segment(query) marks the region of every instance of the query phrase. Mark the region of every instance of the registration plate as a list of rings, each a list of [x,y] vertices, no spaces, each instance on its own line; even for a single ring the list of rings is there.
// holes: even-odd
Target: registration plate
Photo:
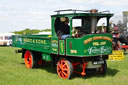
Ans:
[[[104,64],[104,61],[94,61],[93,64],[95,65],[100,64]]]

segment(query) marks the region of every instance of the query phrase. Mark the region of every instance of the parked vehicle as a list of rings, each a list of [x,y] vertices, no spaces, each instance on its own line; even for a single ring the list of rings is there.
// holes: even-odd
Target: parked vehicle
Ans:
[[[69,9],[71,10],[58,10],[56,15],[52,15],[51,18],[52,35],[14,35],[12,39],[13,39],[13,41],[12,45],[15,47],[22,48],[22,50],[18,50],[17,52],[22,52],[22,58],[24,58],[24,60],[26,67],[30,69],[35,67],[38,64],[44,63],[44,61],[47,62],[47,61],[52,63],[54,67],[55,66],[56,66],[58,75],[62,78],[67,79],[71,78],[71,76],[75,71],[75,73],[79,73],[83,76],[87,75],[86,74],[86,69],[93,69],[102,74],[105,74],[107,70],[107,64],[106,59],[108,59],[108,55],[113,53],[112,52],[112,35],[109,31],[109,20],[114,15],[110,13],[105,11],[103,12],[97,12],[99,11],[95,9],[89,10],[75,10]],[[101,31],[103,30],[98,31],[97,26],[98,21],[103,18],[107,19],[106,20],[106,27],[105,31]],[[63,12],[72,12],[70,13],[60,14]]]
[[[12,44],[12,35],[14,35],[14,33],[0,33],[0,45],[9,46],[13,45]]]

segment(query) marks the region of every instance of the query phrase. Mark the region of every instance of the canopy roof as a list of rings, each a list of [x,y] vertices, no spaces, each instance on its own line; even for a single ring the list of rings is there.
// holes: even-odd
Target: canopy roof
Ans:
[[[58,12],[57,13],[56,15],[51,15],[51,17],[75,17],[80,16],[78,17],[82,16],[80,17],[85,16],[90,16],[103,17],[111,17],[114,15],[108,11],[98,12],[99,11],[95,9],[89,10],[74,10],[71,9],[67,10],[58,10],[54,12]],[[72,12],[71,11],[74,13],[66,13],[60,14],[60,12],[70,12],[68,11]],[[93,11],[95,12],[92,12]],[[82,13],[81,14],[81,12],[82,12]]]

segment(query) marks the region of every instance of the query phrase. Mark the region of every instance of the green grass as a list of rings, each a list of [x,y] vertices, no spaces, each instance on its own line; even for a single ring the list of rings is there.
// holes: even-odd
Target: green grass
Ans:
[[[108,70],[106,75],[105,76],[99,75],[90,75],[83,77],[79,75],[74,75],[71,80],[66,80],[59,78],[57,74],[56,73],[56,68],[52,68],[48,65],[46,65],[50,67],[43,66],[45,67],[33,69],[27,69],[24,64],[24,60],[21,58],[21,54],[16,54],[13,52],[17,49],[16,48],[8,47],[0,47],[0,85],[128,85],[128,56],[126,56],[124,60],[120,61],[107,61],[108,65]]]

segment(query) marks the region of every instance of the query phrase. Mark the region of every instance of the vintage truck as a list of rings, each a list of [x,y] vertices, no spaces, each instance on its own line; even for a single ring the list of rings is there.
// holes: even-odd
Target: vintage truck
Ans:
[[[73,73],[79,73],[83,76],[86,75],[86,69],[93,69],[102,74],[105,74],[107,70],[107,66],[106,59],[108,59],[108,55],[112,53],[112,35],[108,32],[110,31],[109,26],[109,21],[113,14],[107,11],[97,12],[99,11],[95,9],[89,10],[77,10],[69,9],[67,10],[60,10],[54,11],[58,13],[54,15],[51,15],[51,23],[52,31],[51,35],[14,35],[12,38],[12,46],[15,47],[22,48],[22,50],[17,50],[18,53],[22,52],[22,58],[24,58],[24,60],[25,64],[28,69],[34,68],[36,65],[41,64],[45,62],[51,62],[53,66],[56,66],[59,77],[66,79],[69,79]],[[104,18],[106,26],[102,26],[104,27],[100,29],[99,30],[97,25],[100,19],[101,19]],[[69,23],[67,24],[69,28],[65,28],[64,25],[67,19]],[[61,37],[65,35],[68,35],[68,36],[64,38]],[[67,34],[64,33],[63,31],[67,32]]]

